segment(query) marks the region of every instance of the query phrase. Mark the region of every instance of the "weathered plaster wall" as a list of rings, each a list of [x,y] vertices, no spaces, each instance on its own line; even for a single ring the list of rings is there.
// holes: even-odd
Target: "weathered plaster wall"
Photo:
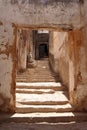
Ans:
[[[25,30],[20,29],[21,30],[18,30],[17,40],[18,38],[17,43],[17,47],[18,61],[18,71],[21,72],[25,71],[27,66],[27,55],[28,51],[27,53],[28,49],[28,43],[29,45],[28,40],[28,32]]]
[[[49,36],[49,57],[50,65],[52,69],[55,73],[58,73],[58,63],[57,54],[58,50],[57,52],[58,46],[58,31],[50,31]]]
[[[9,23],[3,23],[1,24],[0,25],[0,110],[5,111],[14,111],[14,104],[15,96],[14,94],[15,90],[14,86],[15,88],[15,60],[14,62],[15,58],[14,60],[15,54],[15,39],[14,35],[15,31],[11,24]]]
[[[49,26],[58,26],[60,28],[61,26],[65,28],[70,27],[70,28],[74,26],[75,28],[79,28],[81,26],[80,19],[80,15],[79,0],[56,0],[58,1],[52,0],[0,0],[0,20],[4,21],[4,20],[9,22],[17,24],[21,26],[21,25],[25,25],[27,26],[32,25],[37,26],[39,25],[48,27]]]
[[[80,111],[85,110],[83,111],[87,111],[87,58],[86,60],[87,54],[87,45],[86,40],[87,38],[86,33],[85,33],[87,28],[81,28],[83,29],[68,31],[70,32],[58,32],[56,31],[50,32],[50,40],[49,47],[50,55],[49,55],[51,66],[52,67],[54,71],[59,73],[62,79],[64,84],[67,86],[68,86],[69,90],[70,100],[75,109],[75,110]]]
[[[47,28],[51,27],[51,29],[64,29],[71,30],[73,27],[74,31],[75,29],[79,29],[81,28],[83,24],[83,20],[81,20],[81,10],[79,2],[79,0],[30,0],[0,0],[0,72],[0,109],[4,111],[10,111],[8,110],[14,111],[15,99],[15,71],[16,53],[15,42],[16,32],[15,34],[13,25],[17,25],[14,27],[24,27],[22,26],[34,28],[37,27],[43,27]],[[73,97],[72,102],[76,104],[76,106],[80,106],[83,101],[87,96],[86,89],[86,81],[87,81],[84,75],[85,71],[84,67],[82,63],[84,59],[80,57],[84,57],[84,45],[81,44],[81,48],[77,43],[77,47],[75,47],[77,52],[79,64],[75,67],[75,63],[72,58],[71,62],[72,60],[73,62],[68,63],[72,66],[74,66],[71,64],[74,64],[75,69],[72,70],[73,74],[75,73],[75,75],[76,76],[76,74],[79,75],[78,82],[76,82],[76,77],[75,77],[70,78],[71,81],[73,79],[74,88],[71,83],[70,81],[70,93],[72,89],[72,94],[69,96]],[[87,100],[84,100],[84,106],[85,104],[86,106]],[[87,3],[86,0],[85,1],[85,11]],[[76,68],[80,68],[79,71],[74,70],[76,69]],[[81,76],[83,80],[81,82],[80,79]],[[75,39],[77,38],[74,35]],[[84,92],[84,95],[81,93]],[[69,54],[73,54],[73,51],[72,53]],[[87,108],[87,106],[84,107]]]
[[[84,26],[80,30],[70,31],[69,34],[69,84],[70,98],[71,102],[74,106],[76,109],[77,110],[82,110],[87,111],[87,12],[86,14],[87,10],[87,1],[85,0],[83,1],[82,2],[82,3],[80,7],[81,11],[81,20],[84,21]]]
[[[28,60],[29,62],[33,62],[35,56],[34,52],[35,50],[34,49],[33,36],[33,32],[34,31],[30,30],[28,32],[28,56],[32,58],[29,58]]]
[[[87,97],[86,99],[87,95],[87,77],[86,62],[85,48],[84,44],[83,29],[81,30],[77,30],[70,32],[69,33],[69,44],[70,42],[69,47],[69,85],[70,95],[71,103],[75,106],[76,110],[86,110],[87,112]]]
[[[59,74],[64,84],[68,87],[69,87],[69,57],[68,44],[69,46],[68,39],[68,34],[69,33],[65,32],[52,31],[51,33],[50,31],[50,36],[49,51],[49,58],[51,66],[54,71],[55,72]]]
[[[68,33],[66,32],[58,32],[58,48],[57,52],[59,53],[57,53],[58,59],[58,71],[64,84],[68,87],[69,87],[69,53],[68,48],[69,44],[68,39]]]
[[[71,42],[70,43],[70,48],[71,52],[75,52],[73,53],[71,53],[70,58],[70,76],[71,74],[70,83],[70,94],[71,102],[74,102],[74,104],[77,110],[83,110],[87,111],[87,1],[85,0],[82,3],[80,9],[81,7],[81,20],[85,21],[84,22],[84,27],[82,29],[74,31],[70,34],[72,38]],[[72,71],[71,69],[72,66]]]

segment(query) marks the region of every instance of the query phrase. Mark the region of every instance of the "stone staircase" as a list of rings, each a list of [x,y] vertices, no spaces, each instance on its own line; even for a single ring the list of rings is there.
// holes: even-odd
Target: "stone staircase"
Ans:
[[[57,112],[55,113],[64,112],[69,112],[73,111],[73,108],[69,102],[68,97],[68,93],[66,89],[58,80],[57,76],[53,73],[52,73],[48,64],[48,60],[41,60],[43,61],[38,61],[38,64],[36,68],[32,68],[27,70],[25,73],[18,75],[17,75],[16,92],[16,112],[21,113],[44,113]]]
[[[37,66],[36,68],[31,68],[26,70],[26,72],[17,75],[16,84],[16,113],[12,114],[7,113],[7,114],[2,113],[1,115],[0,113],[0,122],[14,122],[18,123],[22,122],[26,124],[26,122],[29,123],[43,123],[41,122],[53,123],[64,122],[62,123],[69,122],[80,122],[87,121],[87,113],[75,112],[74,109],[69,102],[68,93],[67,89],[61,83],[59,80],[59,78],[53,73],[51,71],[48,64],[48,60],[41,60],[43,61],[38,61]]]
[[[50,82],[48,83],[17,83],[16,96],[16,102],[17,100],[16,108],[16,112],[23,113],[41,112],[48,112],[46,113],[53,112],[68,112],[73,111],[73,109],[68,100],[68,96],[67,92],[63,86],[59,83]]]
[[[37,66],[34,68],[29,68],[23,73],[21,73],[17,74],[16,81],[17,82],[28,82],[26,83],[31,82],[55,82],[59,80],[58,76],[56,76],[51,70],[50,72],[49,62],[48,64],[48,59],[44,59],[46,60],[38,60],[37,62]]]

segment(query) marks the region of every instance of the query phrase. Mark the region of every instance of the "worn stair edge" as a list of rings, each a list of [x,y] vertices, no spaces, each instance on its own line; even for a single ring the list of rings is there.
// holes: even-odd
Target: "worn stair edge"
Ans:
[[[70,101],[68,100],[67,95],[69,94],[65,93],[65,90],[64,92],[60,91],[58,92],[57,92],[53,94],[25,94],[27,93],[24,94],[20,93],[16,93],[16,100],[18,103],[27,104],[27,105],[32,104],[37,104],[41,105],[40,104],[44,105],[47,104],[45,105],[49,104],[47,105],[52,104],[58,104],[56,105],[60,104],[58,105],[65,104]]]
[[[62,91],[66,89],[62,87],[50,87],[52,86],[48,87],[44,87],[42,86],[42,89],[51,89],[57,91]],[[25,89],[23,88],[31,89],[32,87],[33,86],[25,87],[21,86],[23,87],[18,87],[18,86],[15,88],[22,89],[20,88]],[[37,86],[36,86],[32,88],[36,89],[41,89],[41,87]]]
[[[25,78],[39,78],[37,79],[41,78],[45,78],[50,79],[50,78],[54,79],[58,77],[56,77],[47,75],[38,75],[40,76],[34,75],[35,76],[32,75],[28,76],[30,75],[26,76],[27,75],[23,76],[17,76],[16,79]]]
[[[9,122],[14,122],[18,123],[20,122],[35,123],[39,123],[43,122],[52,123],[65,122],[63,123],[68,122],[73,122],[71,121],[76,122],[80,122],[87,121],[87,113],[80,113],[76,112],[78,113],[74,112],[73,113],[71,112],[66,112],[62,113],[30,113],[22,114],[18,113],[12,114],[0,114],[0,122],[6,122],[4,123]]]
[[[33,93],[38,94],[48,93],[53,94],[55,91],[52,89],[29,89],[23,88],[25,89],[20,88],[16,88],[16,93],[22,93],[35,94]]]
[[[58,76],[52,73],[47,72],[47,69],[46,72],[44,71],[46,73],[43,73],[43,70],[41,73],[39,69],[39,71],[39,75],[38,76],[44,76],[48,77],[49,76],[54,77],[58,77]],[[30,71],[26,73],[23,73],[17,74],[16,78],[17,77],[32,77],[28,75],[30,74],[30,72]],[[33,76],[37,76],[37,72],[36,74],[34,71],[34,74],[31,74]],[[37,71],[38,71],[38,70],[37,69]],[[44,75],[42,75],[42,74],[43,74]]]
[[[35,79],[29,80],[24,79],[26,80],[21,79],[23,80],[16,80],[16,82],[23,82],[27,83],[32,82],[33,83],[38,82],[55,82],[55,80],[48,80],[50,81],[46,80],[48,79],[44,80],[45,79],[41,80],[43,79],[37,80],[36,79],[34,80]]]
[[[30,81],[31,80],[21,80],[16,82],[24,82],[22,83],[26,82],[24,83],[29,83]],[[42,82],[42,80],[39,81],[33,80],[30,82],[34,83],[38,82]],[[44,80],[43,82],[48,82],[48,80]],[[51,80],[51,82],[55,82],[53,81]]]
[[[46,112],[50,113],[51,112],[69,112],[74,111],[73,107],[68,103],[65,105],[29,105],[17,104],[16,107],[16,112],[21,113],[27,113],[40,112],[44,112],[42,113]]]
[[[45,105],[59,105],[57,104],[62,105],[69,103],[67,102],[69,101],[54,101],[56,102],[52,101],[42,101],[44,102],[36,101],[17,101],[17,103],[20,103],[26,105],[42,105],[40,104]]]
[[[45,89],[51,89],[56,91],[60,91],[67,90],[65,88],[61,87],[57,87],[49,86],[51,87],[41,86],[37,86],[33,87],[35,89],[42,89],[40,88]],[[16,88],[21,89],[22,87],[22,89],[26,88],[24,89],[28,88],[26,89],[32,89],[32,87],[33,86],[26,86],[28,87],[22,86],[18,87],[20,86],[16,86]]]
[[[16,82],[26,82],[24,83],[29,82],[33,82],[31,81],[36,82],[56,82],[56,80],[54,79],[49,79],[49,80],[46,78],[41,78],[43,79],[39,78],[35,79],[37,78],[33,79],[35,78],[28,78],[30,79],[24,78],[26,79],[22,78],[24,79],[17,79]]]
[[[41,78],[41,77],[44,77],[44,78],[50,78],[51,77],[51,78],[57,78],[57,76],[49,75],[48,74],[42,75],[43,73],[41,75],[38,76],[34,74],[34,75],[30,75],[29,73],[28,75],[17,75],[16,78],[31,78],[31,77]],[[29,75],[30,75],[30,76]]]
[[[16,88],[29,88],[33,89],[31,88],[38,89],[42,89],[40,88],[45,89],[49,89],[62,90],[66,90],[66,87],[61,84],[62,83],[48,82],[39,82],[27,83],[21,82],[17,82],[16,84]]]
[[[35,94],[33,93],[38,94],[49,93],[53,94],[54,93],[58,90],[59,91],[64,91],[63,87],[62,89],[61,87],[59,90],[55,88],[56,89],[50,88],[47,89],[43,88],[16,88],[16,93],[22,93]],[[66,90],[65,89],[65,91],[66,91]]]
[[[39,86],[41,85],[42,87],[43,85],[48,86],[52,85],[57,87],[57,86],[61,87],[63,85],[59,82],[55,83],[57,82],[50,82],[46,83],[44,82],[38,83],[40,82],[34,83],[23,83],[19,82],[15,84],[18,86],[36,86],[34,85]]]

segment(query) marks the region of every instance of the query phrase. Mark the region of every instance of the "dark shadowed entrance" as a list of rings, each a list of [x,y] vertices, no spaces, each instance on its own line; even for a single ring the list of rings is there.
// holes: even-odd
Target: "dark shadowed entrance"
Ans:
[[[48,45],[46,44],[40,44],[39,47],[39,59],[45,58],[48,57]]]

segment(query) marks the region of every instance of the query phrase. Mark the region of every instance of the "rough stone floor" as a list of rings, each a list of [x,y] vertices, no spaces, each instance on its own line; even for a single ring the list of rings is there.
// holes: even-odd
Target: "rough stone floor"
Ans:
[[[61,123],[53,124],[49,123],[51,124],[47,123],[36,124],[22,123],[18,123],[10,122],[12,123],[7,123],[3,122],[5,123],[0,124],[0,130],[87,130],[87,122],[77,123],[72,122],[70,123]]]

